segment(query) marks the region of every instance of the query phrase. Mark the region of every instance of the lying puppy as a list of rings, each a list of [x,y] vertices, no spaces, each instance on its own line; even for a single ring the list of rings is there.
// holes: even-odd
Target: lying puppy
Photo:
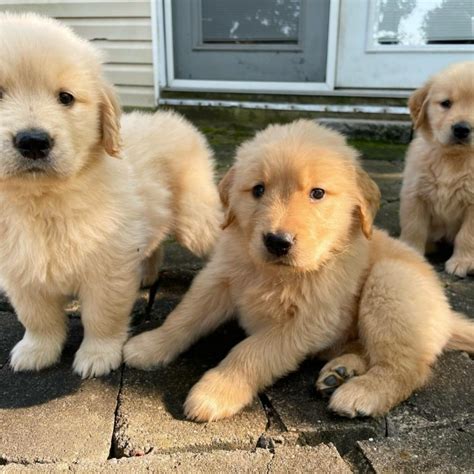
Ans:
[[[409,108],[418,134],[411,144],[407,152],[401,197],[400,217],[401,221],[401,238],[423,254],[431,249],[436,241],[445,240],[454,244],[454,253],[445,266],[447,272],[462,277],[474,271],[474,70],[474,61],[452,65],[432,78],[421,88],[414,92],[409,101]]]
[[[201,421],[215,420],[233,415],[247,405],[257,393],[280,377],[295,369],[310,354],[323,353],[332,360],[322,369],[317,385],[318,390],[331,395],[330,408],[343,416],[382,415],[426,382],[434,362],[445,347],[474,351],[474,325],[451,310],[435,273],[420,254],[379,230],[372,231],[372,222],[379,203],[379,189],[358,164],[356,151],[349,147],[341,135],[303,119],[285,126],[270,126],[238,150],[236,162],[220,184],[221,198],[228,211],[225,226],[210,262],[196,278],[185,297],[160,328],[131,338],[124,347],[124,359],[129,366],[143,369],[169,362],[204,334],[211,331],[238,311],[239,321],[250,336],[232,350],[219,366],[207,372],[191,391],[185,403],[185,413],[189,418]]]
[[[209,149],[203,136],[183,119],[173,113],[158,113],[153,116],[135,113],[124,117],[120,136],[119,108],[114,92],[102,76],[100,57],[95,48],[55,21],[33,15],[20,16],[0,14],[0,281],[26,330],[24,337],[11,352],[11,365],[14,370],[38,370],[52,365],[59,359],[66,336],[65,300],[70,295],[78,295],[82,303],[82,320],[86,333],[74,361],[74,370],[83,377],[104,375],[121,365],[123,344],[127,338],[128,320],[142,276],[149,282],[157,278],[160,244],[168,233],[175,233],[179,241],[197,254],[204,254],[213,245],[222,217],[217,187],[213,183],[213,166]]]

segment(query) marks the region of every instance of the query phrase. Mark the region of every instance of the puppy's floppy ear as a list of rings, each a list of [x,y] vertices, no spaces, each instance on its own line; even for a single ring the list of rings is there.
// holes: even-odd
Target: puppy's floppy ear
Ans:
[[[358,211],[361,227],[365,237],[369,239],[372,234],[372,230],[373,222],[380,205],[381,194],[377,185],[362,168],[358,165],[356,169],[356,177],[358,188]]]
[[[423,86],[413,92],[409,99],[408,104],[411,116],[414,124],[414,128],[417,129],[427,122],[427,114],[428,94],[431,87],[431,83],[429,82]]]
[[[222,225],[222,229],[227,228],[235,220],[235,216],[230,207],[229,201],[229,197],[230,189],[234,181],[235,172],[235,168],[231,167],[224,176],[221,180],[218,185],[218,189],[220,198],[225,210],[225,219]]]
[[[107,153],[111,156],[118,157],[121,147],[120,124],[121,108],[116,94],[113,88],[110,84],[103,82],[100,101],[100,121],[102,145]]]

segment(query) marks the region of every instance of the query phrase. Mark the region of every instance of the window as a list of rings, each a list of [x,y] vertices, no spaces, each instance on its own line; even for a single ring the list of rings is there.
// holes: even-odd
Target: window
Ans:
[[[437,46],[470,45],[474,43],[474,0],[372,0],[371,22],[372,28],[369,27],[368,47],[377,50],[384,49],[432,49]]]

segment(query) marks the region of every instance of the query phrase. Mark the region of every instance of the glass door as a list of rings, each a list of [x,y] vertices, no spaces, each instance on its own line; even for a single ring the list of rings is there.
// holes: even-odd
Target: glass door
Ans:
[[[338,2],[333,0],[174,0],[165,2],[168,73],[168,83],[171,87],[180,88],[227,90],[271,90],[278,91],[331,89],[334,75],[334,55],[330,54],[331,32],[335,42],[337,25],[331,25]]]

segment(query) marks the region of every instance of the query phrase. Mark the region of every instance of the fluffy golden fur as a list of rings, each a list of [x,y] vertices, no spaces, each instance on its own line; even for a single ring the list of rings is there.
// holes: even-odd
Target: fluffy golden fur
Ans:
[[[434,76],[421,88],[414,92],[409,101],[409,107],[417,133],[407,152],[401,197],[400,217],[401,221],[401,239],[408,243],[422,254],[431,250],[436,242],[444,240],[454,244],[454,252],[445,267],[448,273],[463,277],[474,270],[474,60],[453,65]],[[456,129],[460,126],[464,127],[463,139],[456,138]]]
[[[124,359],[129,366],[144,369],[168,363],[200,337],[237,313],[241,324],[249,336],[234,348],[217,367],[207,372],[192,389],[185,403],[185,413],[189,418],[202,421],[215,420],[233,415],[250,402],[257,392],[297,367],[311,353],[330,359],[317,380],[317,388],[330,396],[330,408],[343,416],[382,415],[426,382],[434,362],[445,347],[474,350],[474,325],[451,310],[435,273],[422,256],[403,243],[372,227],[380,196],[377,186],[361,168],[355,152],[339,134],[304,120],[284,126],[271,126],[240,147],[235,163],[220,184],[221,198],[227,210],[225,229],[219,239],[212,259],[197,277],[185,297],[160,328],[131,338],[124,347]],[[287,254],[278,256],[268,250],[265,237],[269,233],[291,236],[293,244]],[[326,191],[320,200],[311,193],[316,187]]]
[[[33,15],[17,16],[2,13],[0,20],[0,283],[7,293],[26,331],[24,337],[11,352],[11,365],[14,370],[36,370],[52,365],[59,359],[66,335],[65,301],[69,295],[77,295],[82,303],[82,320],[86,333],[74,361],[74,370],[83,377],[103,375],[121,365],[122,346],[127,337],[128,319],[142,277],[149,282],[157,278],[160,244],[167,234],[174,233],[182,244],[200,255],[212,248],[222,217],[217,187],[213,184],[213,164],[210,151],[203,136],[185,120],[172,113],[160,112],[153,115],[134,113],[123,117],[120,131],[120,111],[114,91],[103,78],[100,57],[93,46],[56,21]],[[54,142],[49,155],[41,160],[24,157],[14,145],[18,132],[32,129],[47,133]],[[75,99],[69,106],[59,102],[60,92],[71,93]]]

